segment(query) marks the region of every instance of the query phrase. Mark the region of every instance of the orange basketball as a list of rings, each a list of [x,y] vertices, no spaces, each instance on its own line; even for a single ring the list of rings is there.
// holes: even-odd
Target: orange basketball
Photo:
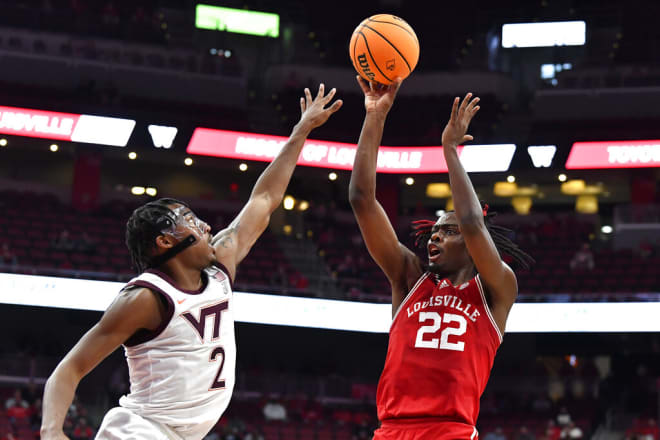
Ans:
[[[413,28],[401,18],[388,14],[378,14],[366,19],[359,24],[353,33],[349,45],[349,54],[354,67],[361,76],[368,81],[387,85],[398,79],[402,80],[412,73],[417,64],[419,56],[419,43]]]

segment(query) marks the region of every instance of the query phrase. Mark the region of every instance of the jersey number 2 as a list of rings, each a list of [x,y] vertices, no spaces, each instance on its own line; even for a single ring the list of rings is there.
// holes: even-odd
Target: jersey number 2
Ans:
[[[415,348],[426,348],[441,349],[459,351],[464,351],[464,347],[465,343],[463,341],[453,342],[448,341],[450,336],[462,336],[467,331],[467,322],[464,316],[449,313],[445,313],[442,317],[438,312],[419,312],[419,322],[421,323],[431,320],[433,324],[421,326],[417,332],[415,344]],[[440,328],[443,322],[447,324],[458,321],[459,327],[445,327],[440,334],[440,339],[436,338],[425,340],[423,336],[427,333],[435,334]]]
[[[225,389],[225,380],[218,378],[222,372],[225,360],[225,352],[223,346],[218,346],[212,351],[209,362],[215,362],[217,358],[220,354],[222,356],[219,368],[217,373],[214,379],[213,383],[209,389],[209,391],[214,390],[221,389]]]

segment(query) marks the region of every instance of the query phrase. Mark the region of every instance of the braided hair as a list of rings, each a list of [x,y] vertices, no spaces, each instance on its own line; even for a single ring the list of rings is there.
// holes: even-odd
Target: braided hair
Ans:
[[[518,247],[509,237],[513,232],[512,230],[492,223],[492,219],[498,214],[495,212],[488,212],[488,206],[486,203],[483,209],[485,225],[500,255],[501,256],[508,255],[516,266],[524,269],[528,269],[535,263],[535,259]],[[413,231],[411,235],[415,238],[415,246],[421,249],[425,248],[432,234],[431,232],[435,222],[431,220],[417,220],[412,223]]]
[[[129,250],[133,265],[140,273],[151,267],[152,257],[152,252],[155,247],[155,239],[162,234],[162,230],[176,222],[173,211],[168,206],[178,204],[188,207],[187,204],[175,199],[169,198],[162,198],[155,201],[150,202],[134,210],[127,222],[126,229],[126,244]]]

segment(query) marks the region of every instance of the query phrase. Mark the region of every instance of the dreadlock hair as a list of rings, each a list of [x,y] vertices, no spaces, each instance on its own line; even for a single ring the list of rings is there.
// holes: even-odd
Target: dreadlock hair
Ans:
[[[133,265],[137,270],[140,273],[151,267],[152,257],[151,253],[155,246],[155,239],[162,234],[162,230],[172,225],[176,222],[173,211],[169,207],[169,205],[177,204],[189,207],[186,203],[170,198],[163,198],[150,202],[134,210],[127,222],[126,229],[126,244],[129,250]]]
[[[488,212],[488,205],[484,204],[483,212],[485,225],[501,257],[507,255],[512,258],[514,265],[520,268],[528,269],[536,262],[531,256],[518,247],[509,237],[513,232],[512,230],[492,223],[492,219],[498,214],[495,212]],[[429,220],[420,220],[412,222],[413,231],[411,235],[415,238],[415,246],[422,249],[426,246],[428,241],[431,237],[431,232],[435,221]]]

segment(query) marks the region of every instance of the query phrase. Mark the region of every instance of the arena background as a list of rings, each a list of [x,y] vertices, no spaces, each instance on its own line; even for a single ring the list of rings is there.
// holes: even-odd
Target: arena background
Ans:
[[[375,427],[375,388],[386,354],[389,290],[386,280],[368,256],[347,201],[351,149],[356,144],[365,110],[347,53],[351,32],[363,18],[386,11],[404,18],[416,31],[422,48],[418,68],[403,85],[387,123],[382,144],[393,149],[378,179],[378,195],[403,242],[410,245],[410,220],[432,217],[451,206],[448,178],[425,154],[437,150],[452,98],[470,91],[482,97],[482,108],[470,128],[477,146],[462,152],[477,191],[537,262],[533,270],[518,273],[520,294],[482,402],[479,430],[483,439],[658,438],[659,337],[660,181],[660,31],[657,24],[660,3],[651,0],[599,1],[406,2],[399,0],[353,2],[231,1],[209,5],[279,14],[278,30],[268,23],[261,36],[196,27],[197,3],[188,1],[2,0],[0,6],[0,331],[9,336],[0,349],[0,439],[37,439],[43,383],[62,356],[100,316],[115,285],[134,276],[123,240],[125,220],[134,208],[157,196],[183,198],[216,230],[225,226],[239,210],[279,139],[265,136],[287,136],[299,116],[298,98],[304,87],[336,87],[345,106],[324,126],[314,131],[302,158],[315,166],[298,166],[289,188],[287,202],[274,214],[268,230],[239,269],[235,290],[246,294],[237,328],[238,355],[237,388],[228,410],[208,438],[331,440],[369,438]],[[83,380],[65,427],[71,438],[90,439],[104,412],[127,390],[125,362],[120,349]],[[584,21],[584,43],[543,47],[504,47],[503,24]],[[516,46],[539,37],[525,32]],[[260,22],[253,17],[234,26]],[[209,149],[216,157],[194,153]],[[263,312],[264,302],[278,306]]]

